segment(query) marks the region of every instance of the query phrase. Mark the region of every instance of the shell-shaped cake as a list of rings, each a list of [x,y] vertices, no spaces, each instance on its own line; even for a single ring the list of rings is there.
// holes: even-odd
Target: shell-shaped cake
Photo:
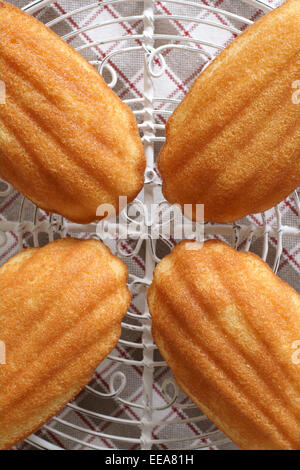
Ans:
[[[154,279],[148,294],[148,302],[153,321],[152,332],[158,348],[172,370],[176,381],[197,406],[233,441],[242,449],[256,450],[273,449],[300,449],[300,296],[294,289],[277,277],[269,267],[256,255],[237,251],[220,241],[207,241],[203,246],[197,243],[182,242],[166,257],[159,264],[155,270]]]
[[[110,204],[119,211],[119,196],[125,196],[130,203],[136,196],[144,184],[145,158],[136,120],[132,112],[106,84],[98,72],[72,48],[42,23],[8,3],[0,1],[1,40],[0,45],[0,79],[6,84],[6,103],[0,106],[0,176],[11,184],[38,206],[45,210],[58,213],[75,222],[86,223],[103,217],[105,211],[96,209],[102,204]]]
[[[225,223],[235,221],[247,215],[267,210],[281,201],[300,185],[300,0],[289,0],[280,7],[259,20],[236,39],[208,66],[193,84],[188,94],[169,119],[166,129],[166,142],[159,155],[158,166],[163,182],[163,193],[170,203],[193,204],[192,219],[197,220],[196,204],[204,204],[205,221]]]
[[[97,366],[115,346],[120,336],[121,328],[121,320],[128,308],[130,301],[130,294],[126,285],[127,277],[127,268],[123,262],[111,254],[110,250],[101,242],[94,240],[63,239],[49,244],[41,248],[26,249],[12,258],[0,268],[0,339],[6,350],[5,364],[0,365],[0,449],[7,449],[36,430],[54,415],[90,381]]]

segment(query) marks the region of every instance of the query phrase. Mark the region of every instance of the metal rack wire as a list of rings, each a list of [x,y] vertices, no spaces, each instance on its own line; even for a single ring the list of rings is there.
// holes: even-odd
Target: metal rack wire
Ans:
[[[84,397],[88,396],[93,406],[87,406],[81,395],[78,400],[68,404],[65,410],[43,427],[42,434],[30,436],[26,441],[32,446],[42,449],[59,449],[62,445],[53,443],[58,439],[66,443],[65,447],[92,449],[123,448],[134,447],[144,449],[160,448],[165,445],[171,448],[199,449],[214,446],[221,448],[229,442],[191,402],[182,396],[171,377],[166,377],[161,386],[161,402],[158,407],[153,401],[153,390],[156,380],[156,370],[167,365],[159,356],[151,335],[151,318],[145,304],[142,314],[129,311],[123,321],[120,347],[140,352],[139,359],[132,359],[129,354],[118,356],[115,351],[107,359],[114,364],[105,390],[100,390],[96,382],[85,387]],[[224,46],[198,39],[177,35],[168,35],[155,32],[157,22],[181,21],[198,23],[239,34],[242,28],[250,25],[252,21],[237,14],[195,1],[163,0],[159,3],[182,6],[182,14],[165,15],[156,11],[156,0],[109,0],[100,2],[89,2],[77,9],[63,14],[53,7],[59,15],[47,24],[51,29],[66,20],[92,11],[100,5],[116,5],[127,2],[142,5],[142,13],[95,24],[74,30],[62,37],[66,40],[82,36],[84,32],[103,28],[103,39],[79,45],[77,49],[81,54],[106,43],[119,43],[120,47],[100,59],[90,61],[103,74],[109,74],[109,84],[112,88],[117,84],[118,76],[110,61],[118,55],[129,53],[142,54],[144,62],[144,88],[142,97],[127,100],[138,119],[147,161],[144,192],[139,198],[139,205],[149,207],[156,199],[160,184],[159,178],[155,172],[155,156],[159,143],[164,141],[164,125],[157,122],[158,113],[168,117],[179,101],[154,94],[154,81],[163,75],[166,65],[164,51],[172,49],[185,51],[203,57],[207,64],[214,58],[214,51],[219,52]],[[261,223],[255,224],[247,220],[239,224],[205,224],[205,237],[217,235],[230,238],[234,246],[238,247],[242,238],[244,242],[243,249],[250,250],[254,239],[262,239],[261,252],[262,259],[267,260],[271,238],[277,241],[273,265],[275,273],[278,268],[284,244],[284,236],[300,237],[300,204],[297,192],[293,195],[298,217],[297,223],[292,226],[283,224],[279,207],[274,208],[275,223],[270,224],[267,214],[262,214]],[[25,214],[29,203],[23,197],[17,221],[0,221],[0,246],[6,245],[8,232],[14,232],[18,238],[18,248],[22,250],[24,234],[32,234],[34,246],[40,246],[40,234],[47,234],[48,241],[71,234],[97,236],[97,224],[81,225],[71,223],[54,214],[40,220],[38,208],[32,206],[31,219]],[[156,262],[160,259],[158,245],[149,235],[148,228],[155,223],[147,214],[145,222],[145,233],[137,239],[136,245],[125,250],[121,239],[114,244],[115,252],[124,258],[135,258],[143,249],[145,266],[144,276],[140,277],[134,274],[130,274],[129,285],[133,293],[138,290],[144,293],[151,281]],[[126,400],[127,377],[123,369],[118,371],[118,363],[124,367],[133,366],[139,369],[142,386],[142,399],[138,402]],[[138,21],[143,23],[143,33],[109,38],[105,38],[105,27],[116,23]],[[190,7],[217,13],[234,22],[235,27],[189,16]],[[134,409],[137,413],[122,418],[101,412],[103,400],[113,400],[126,409]],[[194,425],[193,433],[175,435],[167,433],[158,438],[152,431],[158,427],[169,428],[187,424]],[[98,423],[113,423],[118,429],[110,434],[98,426],[88,427],[71,418],[77,414]],[[32,15],[54,2],[50,0],[35,0],[23,9]],[[259,0],[243,0],[267,13],[272,8]],[[0,197],[8,197],[14,189],[9,185],[3,182]],[[176,408],[178,418],[167,419],[163,411]],[[161,240],[168,250],[172,246],[171,240]],[[133,46],[126,43],[139,40]],[[128,213],[120,215],[128,219]],[[126,434],[121,430],[126,426]]]

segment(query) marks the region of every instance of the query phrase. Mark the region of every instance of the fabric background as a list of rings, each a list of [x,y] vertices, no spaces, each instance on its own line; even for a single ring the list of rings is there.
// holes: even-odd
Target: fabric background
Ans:
[[[51,422],[48,427],[40,431],[39,435],[51,442],[64,448],[83,448],[79,442],[71,442],[62,435],[53,432],[54,427],[61,433],[71,433],[76,439],[85,440],[92,445],[113,449],[139,449],[139,444],[133,440],[139,438],[139,430],[136,426],[115,424],[105,420],[94,419],[66,408],[58,416],[92,432],[102,432],[109,435],[118,435],[129,437],[134,442],[126,442],[107,437],[98,437],[68,429],[57,422]],[[161,78],[155,80],[155,96],[181,99],[185,95],[205,64],[205,59],[199,55],[171,49],[164,52],[167,65],[165,72]],[[122,99],[139,98],[143,97],[143,53],[131,53],[113,57],[110,63],[117,72],[118,80],[115,90]],[[72,17],[53,28],[60,36],[79,28],[127,16],[142,14],[142,2],[129,2],[106,6],[101,5],[89,12]],[[108,392],[111,374],[119,369],[127,375],[127,385],[121,397],[138,405],[142,403],[142,368],[135,365],[127,366],[113,362],[107,359],[100,365],[94,378],[93,384],[98,390]],[[182,36],[188,38],[197,38],[215,42],[225,46],[237,36],[231,32],[203,25],[174,20],[157,22],[156,33]],[[96,399],[86,392],[82,392],[76,401],[77,405],[100,412],[108,416],[137,421],[141,416],[141,409],[119,403],[115,400]],[[300,239],[285,237],[283,253],[278,273],[281,278],[287,281],[300,292],[299,274],[300,270]],[[142,20],[134,22],[123,22],[106,27],[100,31],[96,28],[68,41],[74,47],[95,41],[104,36],[108,38],[129,35],[141,34],[143,27]],[[156,426],[153,431],[152,439],[174,439],[197,436],[201,430],[206,431],[214,428],[210,423],[195,421],[187,424],[168,426]],[[157,0],[156,5],[157,12],[167,16],[171,14],[185,15],[202,18],[225,25],[244,29],[246,25],[229,21],[224,15],[189,8],[188,13],[185,6],[166,4]],[[252,20],[258,19],[263,13],[240,0],[198,0],[198,3],[213,6],[237,13]],[[46,23],[57,16],[89,3],[88,0],[60,0],[34,14],[37,18]],[[0,220],[17,220],[22,197],[17,191],[13,191],[8,197],[0,199]],[[120,43],[110,43],[96,47],[84,53],[87,58],[93,60],[101,59],[118,48],[140,44],[140,40],[128,39]],[[183,419],[199,415],[199,410],[195,409],[172,407],[166,410],[153,414],[156,419],[172,420]],[[163,380],[171,375],[167,367],[155,368],[154,405],[161,406],[167,402],[161,388]],[[291,197],[279,205],[284,224],[296,226],[299,222],[296,206]],[[18,251],[18,238],[16,233],[8,233],[6,244],[0,248],[1,264]],[[142,278],[145,268],[143,250],[127,262],[130,272]],[[201,442],[207,443],[207,449],[216,449],[212,441],[195,438],[192,442],[158,443],[154,449],[181,448]],[[122,358],[141,359],[141,350],[123,347],[119,344],[113,354]],[[137,312],[144,309],[144,292],[136,292],[131,310]],[[165,125],[166,117],[163,110],[174,109],[166,104],[160,103],[156,107],[162,111],[157,114],[157,123]],[[268,260],[271,264],[274,259],[277,241],[271,237]],[[262,239],[253,240],[251,250],[261,255]],[[33,242],[32,234],[28,233],[23,238],[23,248],[32,246]],[[261,226],[263,221],[260,215],[248,217],[248,222]],[[274,210],[267,213],[268,225],[276,223]],[[125,241],[122,247],[126,253],[133,249],[134,242]],[[131,332],[128,337],[132,341],[139,340],[140,333]],[[29,2],[22,0],[13,0],[13,4],[22,7]],[[22,443],[17,448],[24,449],[31,448],[28,444]],[[49,216],[41,211],[39,215],[40,220]],[[245,240],[239,240],[239,249],[243,249]],[[188,399],[182,394],[181,403],[187,403]],[[273,7],[281,1],[269,0]],[[48,239],[41,237],[40,244],[46,243]],[[221,448],[235,448],[231,443]],[[81,233],[79,237],[86,238],[89,234]],[[212,48],[207,48],[214,56],[216,52]],[[32,208],[29,203],[27,210],[29,215]],[[159,46],[163,41],[157,41],[155,45]]]

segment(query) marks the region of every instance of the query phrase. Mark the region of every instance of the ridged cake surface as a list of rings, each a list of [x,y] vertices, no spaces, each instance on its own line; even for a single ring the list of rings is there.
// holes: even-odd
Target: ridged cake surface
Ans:
[[[7,449],[36,430],[54,415],[90,381],[97,366],[115,346],[120,336],[122,318],[125,314],[130,302],[130,294],[126,285],[127,277],[127,269],[124,263],[113,255],[103,243],[93,240],[62,239],[49,244],[41,248],[27,249],[12,258],[0,268],[0,338],[6,346],[6,363],[0,366],[0,449]]]
[[[0,1],[1,40],[0,45],[0,78],[6,85],[6,103],[0,106],[0,175],[42,209],[58,213],[75,222],[87,223],[104,216],[97,209],[100,204],[110,204],[119,210],[119,196],[126,196],[129,202],[133,200],[142,188],[144,180],[145,159],[136,121],[131,111],[106,84],[98,72],[72,48],[39,21],[6,2]]]
[[[158,166],[163,182],[163,191],[167,200],[173,203],[194,205],[192,218],[196,219],[196,204],[205,204],[205,220],[215,222],[232,222],[249,214],[261,212],[272,207],[281,201],[300,185],[300,0],[288,0],[287,2],[252,25],[214,60],[195,81],[186,97],[169,119],[166,130],[166,143],[159,154]]]
[[[148,293],[148,302],[153,321],[152,331],[157,346],[172,370],[179,385],[200,409],[233,441],[242,449],[260,450],[267,449],[300,449],[300,296],[294,289],[277,277],[267,265],[257,255],[236,251],[220,241],[208,241],[202,247],[196,243],[191,247],[191,242],[182,242],[172,252],[160,262],[155,270],[153,282]]]

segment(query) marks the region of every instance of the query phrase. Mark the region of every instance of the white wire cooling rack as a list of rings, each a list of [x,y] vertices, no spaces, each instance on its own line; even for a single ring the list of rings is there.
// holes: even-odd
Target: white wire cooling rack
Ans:
[[[132,359],[132,355],[118,356],[113,352],[108,359],[113,365],[106,387],[101,389],[95,380],[85,389],[84,393],[67,406],[60,414],[44,426],[41,432],[28,438],[26,442],[39,449],[60,449],[63,441],[65,448],[102,449],[116,448],[159,449],[163,448],[180,449],[223,448],[228,445],[228,439],[210,423],[192,403],[183,396],[170,376],[160,383],[161,401],[158,407],[154,402],[153,396],[157,378],[156,371],[167,365],[159,356],[151,335],[151,319],[145,303],[142,315],[129,310],[123,321],[120,346],[138,353],[139,359]],[[164,125],[157,123],[157,114],[161,113],[168,117],[179,101],[155,94],[155,80],[162,76],[166,66],[164,51],[172,49],[203,56],[207,63],[215,56],[212,51],[219,52],[223,47],[215,43],[180,35],[170,35],[156,32],[157,24],[176,20],[188,23],[195,23],[239,34],[242,27],[250,25],[252,21],[235,13],[195,1],[171,0],[161,0],[160,4],[181,6],[180,14],[165,15],[158,12],[155,0],[111,0],[99,2],[80,2],[80,7],[72,11],[61,13],[51,0],[36,0],[23,8],[29,13],[33,14],[52,4],[57,16],[46,24],[53,29],[68,19],[91,12],[100,5],[115,6],[127,3],[136,5],[137,13],[126,17],[120,17],[74,30],[63,36],[65,40],[81,36],[84,32],[104,28],[101,40],[81,44],[76,48],[83,54],[100,44],[117,43],[121,46],[100,60],[90,60],[105,77],[109,74],[109,84],[113,89],[118,79],[118,72],[109,64],[111,58],[126,53],[142,54],[144,63],[143,96],[125,101],[133,108],[138,119],[147,161],[144,192],[139,198],[140,207],[149,206],[157,200],[157,192],[160,188],[160,181],[154,170],[157,148],[164,140]],[[254,224],[248,219],[238,224],[205,224],[205,237],[218,235],[227,238],[236,248],[244,240],[243,249],[250,250],[254,240],[261,239],[261,257],[272,263],[275,273],[278,268],[284,245],[285,237],[300,237],[300,202],[296,191],[293,196],[298,218],[294,225],[284,225],[279,207],[274,208],[275,223],[269,224],[267,214],[261,214],[261,224]],[[27,206],[31,204],[23,198],[19,211],[18,220],[0,221],[0,245],[5,246],[8,232],[15,232],[21,251],[25,234],[31,234],[34,246],[41,245],[41,234],[47,234],[48,241],[71,234],[96,236],[96,224],[80,225],[71,223],[53,214],[41,221],[38,208],[32,206],[31,217],[28,216]],[[143,278],[131,273],[128,282],[133,293],[139,290],[143,294],[150,283],[156,262],[160,260],[159,243],[149,235],[149,227],[155,222],[147,217],[144,233],[129,252],[124,251],[121,241],[114,243],[114,250],[123,258],[144,257],[145,269]],[[142,21],[143,29],[140,34],[106,38],[104,27],[123,22],[130,22]],[[126,389],[129,385],[126,372],[127,367],[139,368],[142,394],[140,401],[131,401],[126,398]],[[214,12],[230,20],[231,26],[209,20],[191,16],[191,9]],[[248,4],[267,12],[272,8],[259,0],[243,0]],[[108,401],[116,403],[126,411],[120,415],[109,412]],[[1,197],[8,197],[14,189],[2,181]],[[269,255],[270,238],[275,240],[272,261]],[[124,47],[125,41],[139,39],[139,43]],[[169,249],[173,243],[168,240],[161,240]],[[106,424],[111,425],[112,432],[106,431]],[[162,430],[157,434],[153,433],[156,428]],[[166,105],[163,110],[159,107],[162,103]],[[176,409],[175,415],[167,412]],[[192,426],[194,432],[188,432]]]

